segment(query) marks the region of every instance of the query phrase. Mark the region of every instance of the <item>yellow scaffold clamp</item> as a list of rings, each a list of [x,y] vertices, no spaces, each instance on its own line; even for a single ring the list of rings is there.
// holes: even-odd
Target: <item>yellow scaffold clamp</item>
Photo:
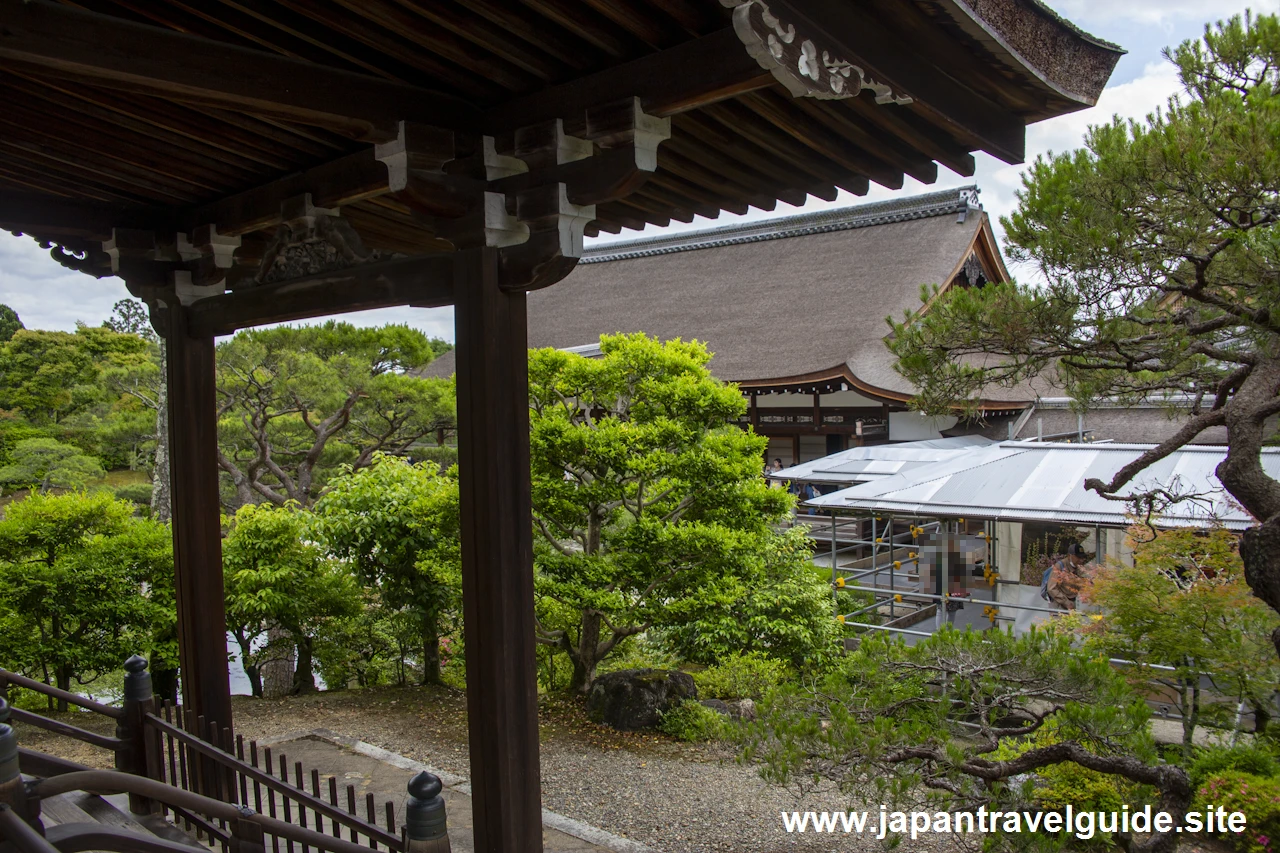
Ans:
[[[998,607],[992,606],[984,606],[983,611],[983,616],[989,619],[993,625],[996,623],[999,612]]]
[[[893,568],[896,569],[900,569],[902,565],[901,561],[894,561],[893,564]]]
[[[900,603],[904,600],[903,599],[901,594],[895,594],[894,596],[894,600],[896,603]]]
[[[837,588],[844,588],[846,584],[844,577],[841,576],[836,578],[834,585]]]
[[[843,623],[841,624],[845,623],[846,619],[845,615],[841,614],[836,617],[838,622]]]

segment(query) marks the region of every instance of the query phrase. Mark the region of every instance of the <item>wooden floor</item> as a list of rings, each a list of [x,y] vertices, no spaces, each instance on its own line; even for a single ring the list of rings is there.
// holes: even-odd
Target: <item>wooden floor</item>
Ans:
[[[96,823],[146,835],[154,835],[169,841],[189,845],[195,851],[207,851],[212,849],[198,841],[191,835],[158,817],[142,817],[131,815],[128,810],[127,795],[104,796],[77,791],[54,797],[41,801],[41,820],[46,829],[59,825]]]

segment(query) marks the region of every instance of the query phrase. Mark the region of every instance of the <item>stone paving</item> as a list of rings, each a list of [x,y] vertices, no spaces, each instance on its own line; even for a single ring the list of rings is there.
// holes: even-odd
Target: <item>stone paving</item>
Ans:
[[[454,853],[473,853],[474,843],[470,787],[466,780],[368,744],[321,730],[289,734],[259,742],[259,747],[270,746],[276,755],[285,755],[289,764],[300,762],[308,771],[314,767],[322,776],[335,775],[340,792],[352,784],[363,815],[366,794],[373,793],[380,825],[384,825],[385,803],[394,803],[397,830],[403,824],[407,782],[418,772],[426,768],[440,777],[445,786],[442,795],[445,801],[451,847]],[[634,841],[621,838],[569,818],[544,810],[543,846],[548,853],[657,853],[653,849]]]

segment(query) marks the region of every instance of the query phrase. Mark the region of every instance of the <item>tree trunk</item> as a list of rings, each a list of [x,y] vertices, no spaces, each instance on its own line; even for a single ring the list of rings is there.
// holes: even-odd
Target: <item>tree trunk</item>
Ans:
[[[244,636],[243,632],[238,629],[231,631],[240,651],[240,662],[251,687],[251,695],[256,698],[263,698],[263,685],[261,669],[258,664],[252,662],[252,642]]]
[[[1265,701],[1251,701],[1254,717],[1254,735],[1264,735],[1267,733],[1272,715]]]
[[[159,699],[171,704],[177,704],[179,677],[179,668],[167,668],[160,666],[151,670],[153,689],[153,694]]]
[[[151,516],[153,520],[164,523],[170,522],[171,516],[171,502],[169,456],[169,430],[167,406],[167,343],[162,336],[159,342],[160,364],[160,381],[157,391],[156,442],[152,475],[153,488],[151,504]]]
[[[579,642],[576,650],[570,650],[570,655],[573,665],[573,673],[569,690],[584,695],[588,693],[594,680],[599,660],[598,654],[601,623],[601,616],[592,610],[583,613]]]
[[[423,613],[422,618],[422,669],[421,684],[441,684],[440,655],[439,651],[440,639],[437,619],[435,614]]]
[[[276,650],[271,659],[262,664],[261,669],[263,680],[263,696],[267,698],[278,698],[289,695],[293,689],[296,655],[291,638],[288,633],[278,628],[272,628],[267,632],[268,646]]]
[[[317,692],[314,676],[313,665],[313,639],[305,636],[300,636],[296,638],[297,657],[291,693],[295,695]]]
[[[62,664],[56,667],[56,685],[59,689],[70,692],[71,686],[71,674],[69,665]],[[59,698],[57,704],[57,711],[66,713],[69,709],[68,703],[65,699]]]
[[[1265,520],[1262,524],[1245,531],[1241,540],[1240,553],[1244,569],[1245,580],[1256,596],[1280,614],[1280,515]],[[1280,627],[1272,632],[1272,639],[1278,654],[1280,654]],[[1224,481],[1229,490],[1231,485]]]

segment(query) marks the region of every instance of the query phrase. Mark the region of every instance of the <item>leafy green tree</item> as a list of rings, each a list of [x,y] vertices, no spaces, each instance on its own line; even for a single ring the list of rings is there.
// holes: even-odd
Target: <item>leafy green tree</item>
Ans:
[[[0,484],[16,487],[38,487],[39,491],[46,492],[55,487],[61,489],[83,489],[90,484],[105,478],[105,472],[99,460],[82,453],[79,448],[50,438],[30,438],[18,441],[10,453],[11,463],[0,469]]]
[[[0,612],[7,615],[0,623],[0,648],[5,656],[3,666],[26,672],[64,690],[70,690],[73,682],[88,683],[104,672],[116,670],[133,653],[156,652],[162,664],[175,651],[156,642],[157,635],[175,620],[172,599],[172,559],[166,527],[132,517],[133,505],[104,494],[69,493],[61,495],[34,495],[7,505],[0,526]]]
[[[19,330],[25,328],[17,313],[8,305],[0,304],[0,342],[7,342]]]
[[[133,299],[124,299],[116,302],[113,307],[112,315],[103,323],[103,327],[118,333],[134,335],[148,341],[156,341],[158,337],[150,325],[149,311],[146,306],[141,300]]]
[[[0,347],[0,408],[19,410],[32,424],[39,426],[61,424],[71,415],[83,412],[102,402],[104,391],[100,379],[104,367],[144,360],[148,357],[148,343],[137,336],[82,325],[73,333],[53,331],[19,330]]]
[[[587,691],[599,664],[624,639],[652,628],[685,628],[676,641],[693,656],[708,660],[723,650],[738,650],[749,637],[774,645],[786,657],[803,656],[803,643],[793,643],[777,625],[735,624],[717,611],[741,607],[753,585],[774,583],[772,571],[782,569],[772,596],[779,597],[805,558],[799,543],[780,540],[770,527],[790,509],[791,499],[785,491],[769,489],[758,474],[765,440],[731,425],[746,405],[737,389],[713,379],[706,366],[711,355],[700,342],[660,342],[639,334],[601,337],[602,358],[592,359],[548,348],[530,353],[531,447],[538,595],[543,601],[537,641],[563,651],[573,663],[572,689]],[[809,625],[802,595],[790,617]],[[694,625],[705,618],[709,636],[700,639]],[[784,613],[776,606],[762,621],[775,623]],[[829,589],[821,607],[829,621]]]
[[[341,566],[327,559],[321,549],[309,541],[309,515],[293,504],[278,507],[268,504],[243,506],[231,520],[230,529],[224,543],[223,559],[228,627],[241,650],[241,658],[255,696],[262,696],[261,651],[253,648],[254,641],[274,628],[282,630],[298,653],[292,693],[315,692],[314,657],[317,638],[330,620],[349,618],[359,611],[359,594],[353,577]],[[280,650],[267,648],[268,656]]]
[[[458,484],[455,471],[442,474],[434,463],[413,464],[396,457],[375,453],[370,467],[347,471],[334,478],[314,508],[317,535],[331,554],[349,563],[362,583],[375,588],[382,603],[391,610],[410,613],[418,621],[423,683],[439,683],[442,621],[457,605],[461,583]]]
[[[1173,691],[1182,717],[1184,759],[1192,758],[1194,729],[1208,718],[1224,721],[1243,700],[1262,712],[1257,721],[1266,729],[1266,709],[1280,677],[1280,664],[1269,651],[1269,638],[1280,619],[1252,594],[1243,581],[1236,536],[1220,528],[1205,533],[1188,529],[1166,530],[1135,548],[1135,567],[1109,566],[1098,571],[1081,593],[1085,600],[1102,608],[1100,613],[1075,615],[1075,620],[1091,647],[1109,656],[1136,662],[1127,671],[1136,689],[1149,691],[1151,681]],[[1211,675],[1214,688],[1229,701],[1212,704],[1201,690],[1201,675]],[[1174,667],[1173,672],[1152,668],[1152,664]]]
[[[434,356],[436,344],[420,332],[401,325],[368,329],[332,321],[322,325],[245,331],[218,347],[218,388],[221,399],[219,464],[232,483],[235,505],[268,501],[279,505],[292,500],[309,507],[329,476],[346,463],[358,468],[369,465],[377,452],[405,453],[423,438],[454,427],[455,413],[452,385],[448,380],[415,378],[405,372],[427,364]]]
[[[746,756],[763,761],[762,775],[775,782],[808,784],[824,780],[863,802],[881,802],[904,810],[1034,812],[1035,775],[1051,773],[1065,764],[1158,790],[1159,809],[1170,812],[1177,827],[1193,798],[1188,774],[1178,765],[1161,763],[1148,727],[1150,711],[1108,663],[1072,649],[1070,636],[1033,632],[1019,639],[1003,632],[962,632],[946,628],[911,647],[884,636],[864,636],[858,650],[845,657],[841,666],[820,683],[784,686],[758,706],[759,715],[745,736]],[[1173,853],[1179,837],[1171,829],[1128,844],[1129,853]],[[1019,842],[1006,817],[987,838],[990,845]],[[1019,823],[1020,832],[1035,832],[1028,824]]]
[[[1104,482],[1090,478],[1085,487],[1114,497],[1143,470],[1212,427],[1227,427],[1227,459],[1216,471],[1224,486],[1260,523],[1244,535],[1242,554],[1246,581],[1260,599],[1280,612],[1280,484],[1261,467],[1260,451],[1269,434],[1268,418],[1280,411],[1280,230],[1280,157],[1280,21],[1274,16],[1235,17],[1165,54],[1177,67],[1185,94],[1142,122],[1115,121],[1091,129],[1081,150],[1041,158],[1025,173],[1018,211],[1003,222],[1013,259],[1035,264],[1044,284],[957,288],[892,326],[899,371],[920,390],[915,404],[926,412],[977,409],[984,387],[1015,384],[1049,369],[1082,409],[1106,396],[1127,400],[1190,399],[1192,409],[1173,435]],[[1183,496],[1166,487],[1139,499],[1144,514]],[[1280,631],[1272,637],[1280,651]]]

